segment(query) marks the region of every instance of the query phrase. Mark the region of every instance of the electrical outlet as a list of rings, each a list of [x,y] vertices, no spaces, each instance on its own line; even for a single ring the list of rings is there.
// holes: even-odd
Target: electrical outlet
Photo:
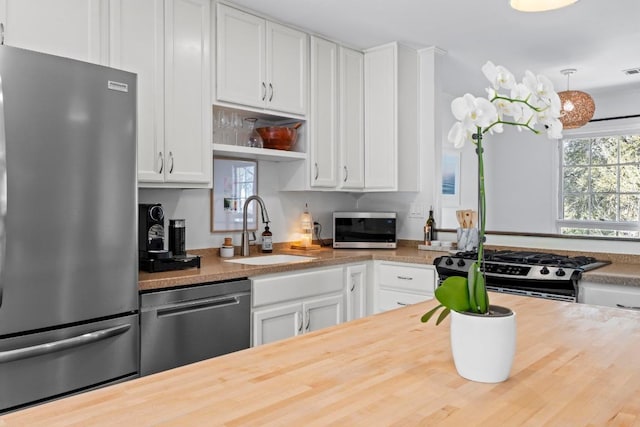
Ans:
[[[425,218],[425,208],[424,204],[416,203],[411,203],[409,208],[409,212],[408,217],[411,218]]]

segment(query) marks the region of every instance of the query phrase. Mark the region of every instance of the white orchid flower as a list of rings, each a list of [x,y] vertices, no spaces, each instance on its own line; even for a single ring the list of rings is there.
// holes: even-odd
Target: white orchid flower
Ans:
[[[523,83],[537,99],[542,101],[545,105],[550,106],[553,97],[557,95],[554,90],[552,82],[545,75],[534,75],[531,71],[527,70],[523,79]]]
[[[494,65],[490,60],[482,67],[482,71],[487,79],[492,83],[493,87],[497,90],[501,88],[511,89],[516,83],[514,75],[508,70],[502,66],[498,66]]]
[[[559,119],[556,118],[547,125],[547,137],[551,139],[558,139],[562,138],[562,134],[563,126]]]
[[[498,116],[496,108],[490,101],[484,98],[477,98],[472,95],[467,93],[463,97],[455,98],[451,105],[452,112],[455,118],[462,123],[465,128],[470,129],[477,127],[485,128],[498,120]]]
[[[472,138],[473,132],[469,129],[464,127],[461,122],[456,122],[449,131],[448,136],[448,140],[458,149],[463,147],[466,141]]]
[[[515,111],[514,110],[515,106],[510,100],[496,92],[496,90],[492,88],[487,88],[486,90],[488,94],[488,100],[492,102],[496,108],[499,119],[501,119],[505,116],[513,116]]]

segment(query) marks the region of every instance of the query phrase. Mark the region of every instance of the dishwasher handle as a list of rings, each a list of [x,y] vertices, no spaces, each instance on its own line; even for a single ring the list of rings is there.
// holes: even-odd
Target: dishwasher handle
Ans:
[[[177,316],[203,310],[221,308],[233,305],[236,305],[240,303],[239,295],[227,296],[212,298],[207,298],[185,301],[173,304],[157,309],[157,317]]]

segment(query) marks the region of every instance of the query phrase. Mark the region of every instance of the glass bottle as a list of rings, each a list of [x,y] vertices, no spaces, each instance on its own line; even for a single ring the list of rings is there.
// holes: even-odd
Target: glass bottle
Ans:
[[[436,240],[436,233],[435,228],[436,224],[435,220],[433,216],[433,207],[431,206],[429,211],[429,215],[426,223],[424,231],[425,237],[425,245],[431,245],[431,241]]]
[[[245,145],[250,147],[259,148],[263,148],[263,142],[262,138],[255,128],[255,124],[258,119],[256,118],[245,118],[246,126],[248,130],[248,136]]]
[[[269,229],[269,228],[268,224],[267,224],[263,233],[262,234],[262,245],[261,243],[263,253],[271,253],[273,249],[272,234],[272,233]]]

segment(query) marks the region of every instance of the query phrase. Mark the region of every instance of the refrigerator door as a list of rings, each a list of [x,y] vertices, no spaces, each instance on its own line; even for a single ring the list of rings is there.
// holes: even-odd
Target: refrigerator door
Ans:
[[[137,315],[130,315],[114,319],[3,339],[0,340],[0,412],[55,397],[125,378],[137,376],[139,356],[139,324]]]
[[[0,65],[5,133],[7,186],[4,228],[6,235],[5,261],[0,276],[2,299],[0,307],[0,336],[133,311],[138,309],[136,217],[136,75],[119,70],[0,45]]]

